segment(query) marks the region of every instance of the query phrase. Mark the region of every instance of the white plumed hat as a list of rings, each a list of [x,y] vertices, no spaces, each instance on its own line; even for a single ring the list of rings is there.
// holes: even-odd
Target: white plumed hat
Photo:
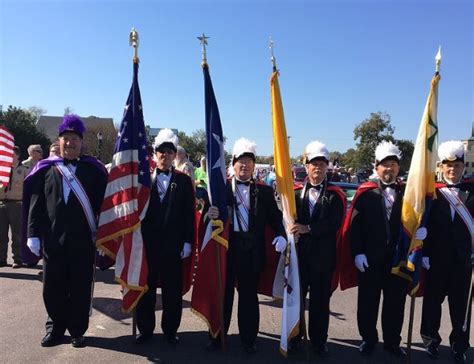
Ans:
[[[322,143],[318,141],[312,141],[306,146],[305,151],[305,163],[308,163],[315,158],[324,158],[328,163],[329,161],[329,152],[326,146]]]
[[[253,142],[245,138],[240,138],[234,143],[232,157],[232,164],[234,164],[237,159],[245,154],[249,156],[249,157],[253,157],[254,162],[255,161],[256,155],[256,144]]]
[[[448,142],[441,143],[438,148],[438,153],[439,159],[443,162],[450,161],[454,161],[458,160],[464,162],[464,152],[465,154],[464,144],[460,141],[446,141]]]
[[[399,162],[401,158],[401,153],[399,149],[396,145],[389,141],[385,141],[380,142],[376,148],[375,153],[375,163],[376,165],[380,164],[383,160],[388,158],[395,159]]]
[[[153,147],[156,151],[161,145],[166,144],[176,152],[177,150],[178,142],[178,138],[171,129],[165,128],[160,130],[158,134],[155,138],[153,145]]]

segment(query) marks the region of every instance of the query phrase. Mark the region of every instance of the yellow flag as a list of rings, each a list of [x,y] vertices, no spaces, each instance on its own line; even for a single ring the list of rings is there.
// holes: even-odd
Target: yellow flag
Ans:
[[[287,135],[283,110],[278,79],[278,74],[275,70],[272,75],[271,80],[272,123],[274,143],[274,159],[276,178],[276,183],[278,192],[281,198],[282,208],[285,221],[288,224],[293,223],[296,216],[296,208],[290,157],[289,152]]]

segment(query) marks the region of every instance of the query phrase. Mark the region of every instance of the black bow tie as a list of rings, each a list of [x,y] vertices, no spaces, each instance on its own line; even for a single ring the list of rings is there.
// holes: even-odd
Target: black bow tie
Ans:
[[[63,159],[63,162],[66,167],[69,163],[70,164],[74,166],[77,166],[78,160],[76,159]]]
[[[309,184],[308,183],[308,188],[311,189],[316,189],[317,191],[321,191],[322,188],[322,184],[315,185]]]
[[[163,171],[157,168],[157,174],[160,174],[169,175],[170,171],[169,170]]]
[[[460,183],[455,183],[457,184],[446,184],[446,187],[449,188],[460,188]]]
[[[396,183],[386,184],[381,183],[381,188],[383,189],[390,188],[395,189],[396,187]]]
[[[238,185],[242,185],[249,186],[250,184],[250,180],[248,181],[242,181],[236,180],[236,184]]]

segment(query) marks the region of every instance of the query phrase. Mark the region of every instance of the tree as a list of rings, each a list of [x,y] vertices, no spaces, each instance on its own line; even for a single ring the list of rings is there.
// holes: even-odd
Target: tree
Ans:
[[[394,131],[394,127],[391,124],[390,114],[380,112],[371,113],[369,118],[361,122],[354,130],[354,140],[359,140],[357,147],[356,167],[368,167],[372,165],[374,161],[374,154],[376,146],[383,140],[394,141],[393,135]]]
[[[28,108],[27,111],[28,112],[34,116],[35,120],[35,122],[37,122],[41,116],[46,114],[47,110],[37,106],[32,106]]]
[[[356,168],[358,167],[357,156],[357,152],[354,148],[350,148],[342,155],[341,160],[341,164],[349,168],[350,167]]]
[[[64,116],[71,114],[75,111],[74,110],[72,107],[68,106],[66,108],[65,106],[64,112]]]
[[[101,160],[103,162],[107,164],[112,160],[115,144],[117,137],[117,131],[114,126],[109,124],[105,124],[101,127],[95,126],[91,127],[87,127],[84,135],[83,142],[84,148],[83,153],[94,156]],[[100,142],[98,137],[99,131],[102,135],[102,139]],[[99,153],[99,144],[100,146],[100,156]]]
[[[34,115],[28,111],[21,108],[12,106],[10,105],[7,111],[1,113],[0,121],[0,125],[5,126],[14,136],[16,145],[20,147],[20,159],[22,160],[27,158],[27,147],[32,144],[40,144],[45,152],[44,157],[47,157],[50,143],[49,139],[40,131],[35,126],[36,119]]]
[[[399,148],[401,152],[402,158],[400,162],[400,174],[403,174],[409,171],[411,160],[414,150],[414,143],[409,140],[405,140],[401,139],[403,140],[396,140],[396,142],[395,142]]]

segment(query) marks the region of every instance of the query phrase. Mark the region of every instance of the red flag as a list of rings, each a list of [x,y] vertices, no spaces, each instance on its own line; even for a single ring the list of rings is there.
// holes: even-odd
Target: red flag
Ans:
[[[0,185],[5,187],[9,185],[10,179],[10,175],[13,162],[13,158],[14,138],[12,134],[4,127],[0,127]]]

